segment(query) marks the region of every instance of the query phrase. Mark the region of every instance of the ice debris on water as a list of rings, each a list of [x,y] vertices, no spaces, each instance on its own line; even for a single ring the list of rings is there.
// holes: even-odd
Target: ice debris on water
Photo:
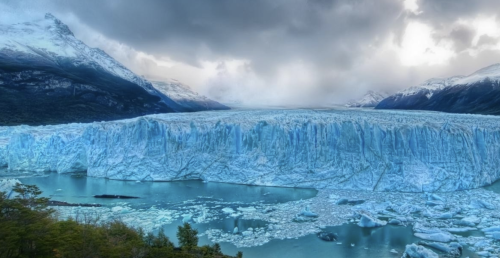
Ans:
[[[419,245],[411,244],[412,245],[407,245],[404,253],[403,254],[402,258],[439,258],[438,254],[431,250]]]
[[[385,221],[383,221],[376,218],[368,212],[360,212],[360,215],[361,217],[358,223],[358,226],[363,227],[379,227],[384,226],[388,223]]]
[[[201,233],[205,235],[213,242],[228,242],[240,247],[248,247],[262,245],[274,239],[289,239],[324,232],[324,227],[340,225],[349,221],[363,224],[361,214],[374,218],[385,217],[391,223],[410,226],[416,235],[429,246],[456,253],[460,248],[456,243],[478,254],[494,257],[500,255],[500,215],[499,217],[500,194],[483,189],[454,192],[439,193],[445,201],[444,206],[427,206],[428,198],[420,193],[394,193],[351,190],[340,190],[320,189],[315,197],[305,200],[290,201],[285,203],[269,204],[257,202],[247,204],[226,202],[214,199],[183,202],[180,209],[171,210],[152,207],[148,209],[136,209],[124,204],[113,207],[54,207],[61,218],[98,216],[103,221],[120,219],[129,225],[142,228],[147,232],[191,216],[191,223],[205,223],[219,219],[232,218],[229,214],[238,214],[238,219],[264,221],[267,225],[250,229],[241,229],[235,234],[236,228],[228,229],[211,228]],[[331,195],[348,196],[354,200],[365,200],[365,203],[356,206],[338,205],[332,202]],[[471,208],[470,203],[479,196],[495,207],[493,210],[482,208]],[[418,240],[413,247],[409,247],[405,257],[412,257],[412,251],[419,251],[424,254],[432,255],[420,249]],[[448,212],[455,214],[452,218],[445,217],[438,219],[434,215]],[[319,217],[312,218],[298,215],[305,211],[313,212]],[[475,232],[480,230],[485,234],[459,234],[463,232]],[[309,220],[299,223],[293,221],[296,217]],[[423,216],[429,213],[433,216]]]
[[[4,179],[0,180],[0,192],[6,192],[7,196],[7,198],[11,198],[15,196],[14,195],[13,189],[16,184],[21,184],[21,182],[17,179]]]

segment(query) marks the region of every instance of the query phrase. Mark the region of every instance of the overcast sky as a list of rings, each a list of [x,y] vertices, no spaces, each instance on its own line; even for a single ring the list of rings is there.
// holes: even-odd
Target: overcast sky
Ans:
[[[77,37],[90,46],[101,48],[136,73],[151,79],[173,78],[191,86],[196,91],[223,102],[238,101],[246,104],[297,105],[322,105],[345,102],[364,94],[367,90],[384,90],[390,93],[420,83],[429,78],[469,74],[485,66],[500,62],[500,0],[494,0],[141,0],[0,0],[0,24],[6,24],[42,18],[45,12],[50,12],[67,24]]]

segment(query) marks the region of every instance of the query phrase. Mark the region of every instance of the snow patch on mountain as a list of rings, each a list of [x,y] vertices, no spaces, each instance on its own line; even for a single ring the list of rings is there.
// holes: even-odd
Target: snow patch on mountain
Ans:
[[[0,25],[0,51],[9,51],[39,57],[57,63],[59,57],[72,59],[75,66],[79,66],[84,65],[103,69],[108,72],[116,76],[138,85],[145,89],[149,93],[164,98],[148,81],[138,76],[100,49],[96,48],[92,48],[76,38],[68,27],[58,19],[51,14],[46,14],[44,19],[10,25]],[[168,100],[164,100],[167,104]]]
[[[178,101],[209,101],[210,99],[193,91],[189,86],[182,83],[174,79],[170,79],[163,81],[151,81],[151,82],[155,88],[168,97],[177,102]]]
[[[361,98],[357,100],[353,100],[347,103],[345,106],[350,107],[375,107],[377,104],[388,96],[388,94],[384,92],[377,92],[369,90],[362,98]]]
[[[441,90],[449,86],[452,86],[457,84],[455,83],[464,77],[462,76],[453,76],[455,77],[445,78],[446,79],[440,78],[434,78],[427,80],[420,84],[409,88],[399,92],[395,95],[409,96],[414,95],[424,90],[427,91],[426,97],[428,98],[432,97],[433,93],[437,91]]]
[[[152,81],[153,87],[154,87],[163,94],[165,95],[181,106],[187,111],[208,110],[229,109],[228,107],[221,104],[208,98],[193,91],[189,86],[182,83],[173,79],[162,81]]]
[[[467,85],[474,84],[480,82],[482,82],[488,79],[494,82],[499,82],[500,80],[500,63],[496,64],[494,64],[487,67],[481,69],[468,76],[464,77],[462,77],[458,80],[455,81],[454,85]]]
[[[420,84],[401,91],[394,95],[409,96],[414,95],[418,93],[424,91],[429,92],[426,94],[427,98],[432,97],[433,93],[441,90],[447,87],[461,85],[470,85],[482,82],[488,79],[492,81],[500,81],[500,64],[495,64],[481,69],[468,76],[454,76],[447,78],[433,78],[426,81]]]

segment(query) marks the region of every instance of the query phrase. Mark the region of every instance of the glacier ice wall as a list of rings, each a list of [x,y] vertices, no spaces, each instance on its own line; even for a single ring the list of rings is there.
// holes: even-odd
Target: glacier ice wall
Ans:
[[[132,119],[108,122],[34,127],[23,126],[13,127],[0,127],[0,163],[8,165],[9,170],[52,171],[63,173],[86,170],[89,176],[126,180],[141,180],[152,181],[198,179],[221,182],[275,186],[350,189],[363,189],[381,191],[451,191],[475,188],[492,183],[500,177],[500,117],[489,116],[450,114],[430,112],[359,110],[266,110],[260,111],[226,111],[153,115]]]

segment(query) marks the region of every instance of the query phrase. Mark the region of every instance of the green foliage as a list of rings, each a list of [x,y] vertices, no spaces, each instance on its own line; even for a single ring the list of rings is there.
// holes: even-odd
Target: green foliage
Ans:
[[[159,257],[172,257],[174,250],[174,245],[173,244],[165,234],[163,228],[161,228],[157,236],[153,235],[152,233],[148,233],[144,240],[147,247],[148,247],[149,251],[147,257],[152,257],[150,258]]]
[[[190,224],[186,222],[181,226],[178,227],[177,237],[182,248],[186,250],[191,250],[198,245],[198,236],[197,238],[198,231],[192,228]]]
[[[25,258],[37,257],[84,258],[163,258],[208,258],[231,257],[222,254],[220,245],[198,247],[197,230],[191,228],[191,224],[185,223],[176,233],[182,248],[175,248],[173,244],[165,234],[162,228],[156,236],[150,233],[146,235],[139,229],[130,228],[120,221],[99,224],[87,219],[84,223],[70,219],[61,221],[54,218],[52,209],[47,208],[48,199],[39,197],[41,192],[36,186],[24,185],[16,185],[14,190],[17,194],[15,198],[8,199],[6,193],[0,192],[0,258],[20,257]],[[242,257],[240,251],[237,257]]]
[[[49,246],[53,240],[49,238],[53,233],[50,226],[52,221],[51,215],[54,210],[46,209],[48,198],[37,198],[41,191],[35,186],[27,186],[18,184],[13,188],[17,195],[14,199],[7,199],[6,193],[2,193],[0,199],[0,228],[2,229],[0,235],[0,257],[40,257],[50,252]]]

